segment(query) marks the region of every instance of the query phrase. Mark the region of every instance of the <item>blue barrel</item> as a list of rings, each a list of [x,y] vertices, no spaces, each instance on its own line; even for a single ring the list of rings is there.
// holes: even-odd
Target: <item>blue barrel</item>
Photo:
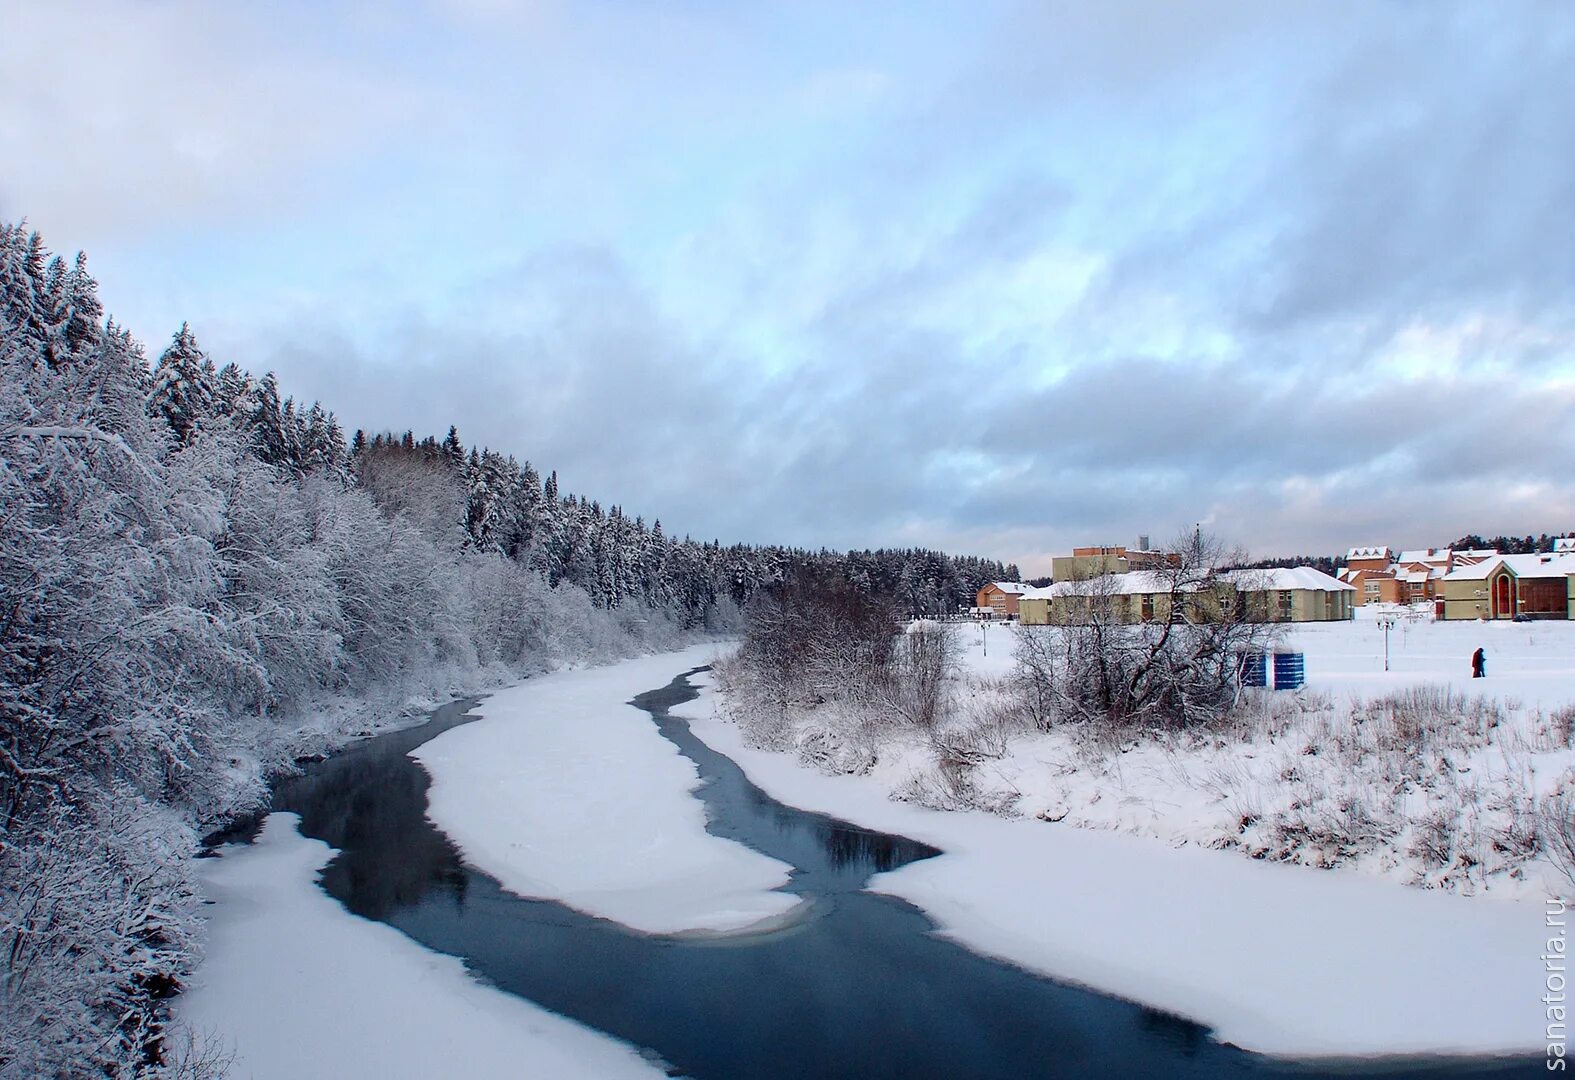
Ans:
[[[1274,685],[1276,690],[1293,690],[1301,688],[1305,682],[1305,667],[1304,654],[1300,652],[1274,652]]]
[[[1243,652],[1238,655],[1238,672],[1241,686],[1262,688],[1267,686],[1267,656],[1261,652]]]

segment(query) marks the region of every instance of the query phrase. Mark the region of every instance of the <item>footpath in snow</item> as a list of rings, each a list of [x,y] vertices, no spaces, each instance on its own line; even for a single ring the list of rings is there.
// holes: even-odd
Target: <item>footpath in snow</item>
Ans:
[[[692,793],[701,784],[697,767],[660,734],[647,713],[626,703],[636,695],[665,685],[684,670],[711,662],[718,647],[704,644],[684,651],[532,679],[487,698],[477,709],[483,719],[445,733],[411,752],[431,776],[428,817],[461,848],[464,858],[519,896],[554,900],[643,932],[660,934],[737,932],[782,918],[799,903],[798,898],[775,890],[788,881],[790,867],[738,843],[706,833],[704,804]]]
[[[933,844],[945,854],[875,878],[871,887],[915,903],[961,944],[1051,976],[1152,1006],[1206,1024],[1221,1040],[1255,1051],[1282,1056],[1539,1052],[1543,1049],[1544,906],[1538,901],[1503,901],[1423,891],[1357,874],[1254,861],[1239,853],[1173,846],[1157,839],[963,811],[939,811],[892,801],[881,777],[825,775],[784,754],[748,748],[736,726],[717,717],[715,692],[708,688],[699,700],[675,709],[710,746],[734,759],[757,785],[785,803]]]
[[[257,1080],[340,1080],[347,1077],[412,1080],[461,1075],[478,1080],[512,1080],[524,1076],[564,1078],[645,1078],[665,1075],[630,1046],[474,980],[458,959],[426,950],[392,928],[351,915],[318,887],[317,875],[335,853],[327,844],[299,835],[295,814],[271,814],[253,845],[229,847],[203,865],[204,891],[212,901],[206,957],[193,985],[176,1001],[177,1017],[196,1033],[209,1033],[234,1054],[229,1075]]]

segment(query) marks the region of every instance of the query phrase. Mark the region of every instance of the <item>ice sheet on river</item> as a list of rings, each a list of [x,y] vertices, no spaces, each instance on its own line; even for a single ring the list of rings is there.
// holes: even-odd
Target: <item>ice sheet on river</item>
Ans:
[[[787,882],[790,867],[742,845],[706,833],[704,804],[693,793],[700,783],[697,767],[657,732],[648,714],[625,703],[636,695],[667,684],[680,671],[710,662],[716,647],[699,646],[686,651],[532,679],[486,699],[477,710],[484,719],[448,732],[411,752],[432,777],[428,816],[463,852],[465,859],[520,896],[553,900],[648,933],[734,932],[781,916],[797,904],[797,897],[772,890]]]
[[[461,1075],[479,1080],[531,1077],[641,1078],[665,1075],[630,1046],[471,978],[459,959],[429,951],[392,928],[351,915],[317,886],[315,878],[334,853],[326,843],[299,835],[294,814],[272,814],[253,846],[223,848],[223,857],[202,863],[205,892],[212,901],[206,957],[192,985],[176,1002],[177,1016],[197,1033],[213,1035],[234,1056],[230,1075],[258,1080],[324,1080],[359,1077],[399,1080]]]

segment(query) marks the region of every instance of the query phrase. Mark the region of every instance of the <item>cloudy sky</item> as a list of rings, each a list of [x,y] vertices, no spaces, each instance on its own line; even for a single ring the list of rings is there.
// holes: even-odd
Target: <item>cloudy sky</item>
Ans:
[[[1564,2],[1179,3],[1155,0],[863,4],[457,0],[399,3],[0,0],[0,219],[28,218],[57,250],[86,249],[111,312],[158,351],[183,319],[217,360],[277,371],[285,390],[332,406],[349,427],[447,430],[559,471],[564,485],[698,536],[836,547],[919,543],[1019,560],[1030,573],[1070,546],[1169,535],[1198,522],[1262,555],[1446,542],[1461,533],[1575,529],[1575,16]]]

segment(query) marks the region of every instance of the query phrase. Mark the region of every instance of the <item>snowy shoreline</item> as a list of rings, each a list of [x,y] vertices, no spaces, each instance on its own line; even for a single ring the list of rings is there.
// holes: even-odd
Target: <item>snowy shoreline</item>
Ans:
[[[708,745],[736,761],[754,782],[780,801],[935,845],[943,855],[873,879],[870,888],[900,897],[926,911],[948,936],[978,952],[1203,1023],[1223,1042],[1269,1055],[1298,1059],[1422,1055],[1500,1055],[1541,1052],[1542,908],[1537,902],[1473,899],[1412,889],[1349,872],[1331,872],[1251,860],[1238,853],[1172,846],[1160,840],[966,811],[940,811],[890,800],[888,788],[873,776],[826,775],[784,754],[745,746],[741,729],[717,715],[717,694],[708,686],[700,699],[674,709]]]
[[[318,877],[335,849],[298,833],[296,814],[270,814],[252,845],[224,847],[201,867],[204,890],[211,901],[207,954],[190,987],[175,1002],[175,1017],[192,1031],[211,1038],[233,1055],[231,1074],[265,1080],[335,1080],[352,1075],[414,1080],[452,1074],[461,1061],[467,1077],[507,1080],[526,1074],[571,1078],[640,1078],[666,1075],[630,1045],[478,981],[459,959],[426,949],[390,927],[352,915],[319,888]]]

